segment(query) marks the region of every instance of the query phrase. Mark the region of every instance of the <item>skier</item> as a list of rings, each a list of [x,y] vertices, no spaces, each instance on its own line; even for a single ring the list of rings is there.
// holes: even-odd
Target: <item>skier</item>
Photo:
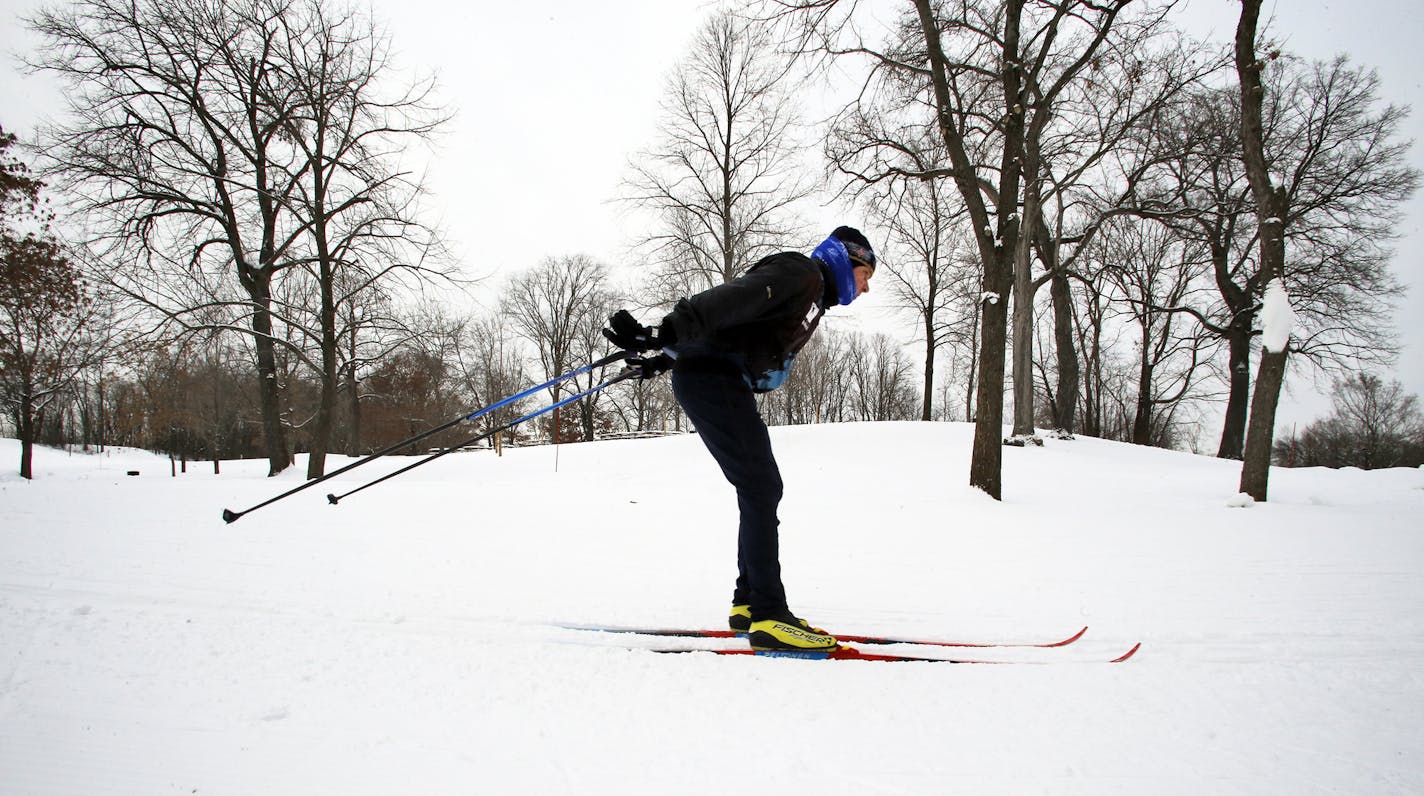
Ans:
[[[615,346],[641,354],[627,361],[647,380],[671,369],[674,394],[736,493],[739,507],[738,573],[728,625],[734,630],[747,633],[754,650],[824,650],[838,647],[837,638],[795,616],[788,606],[780,572],[777,509],[784,489],[766,428],[753,397],[783,385],[796,354],[812,336],[826,308],[848,304],[868,290],[877,257],[861,231],[841,225],[809,256],[791,250],[764,257],[739,278],[677,302],[655,330],[641,324],[625,309],[613,314],[603,333]]]

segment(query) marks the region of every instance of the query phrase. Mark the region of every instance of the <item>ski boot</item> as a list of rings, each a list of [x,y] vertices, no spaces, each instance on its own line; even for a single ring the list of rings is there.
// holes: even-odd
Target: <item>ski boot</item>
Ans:
[[[753,649],[759,651],[829,651],[838,648],[838,641],[834,636],[819,628],[814,628],[804,621],[787,612],[770,618],[751,621],[749,632],[749,640]]]
[[[728,621],[729,628],[736,633],[746,633],[750,630],[751,620],[750,606],[746,604],[737,604],[732,606],[729,616]]]

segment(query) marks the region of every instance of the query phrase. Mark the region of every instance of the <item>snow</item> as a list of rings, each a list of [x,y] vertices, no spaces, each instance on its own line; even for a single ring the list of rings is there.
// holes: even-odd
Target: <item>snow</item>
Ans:
[[[406,463],[383,459],[225,525],[222,508],[243,509],[301,482],[302,465],[268,480],[263,462],[196,463],[173,479],[166,459],[127,450],[100,456],[38,450],[33,483],[12,474],[19,446],[0,442],[0,793],[10,794],[712,794],[793,791],[840,794],[1424,793],[1424,470],[1275,470],[1270,501],[1235,510],[1239,463],[1084,438],[1004,451],[1004,502],[967,487],[971,425],[902,423],[773,428],[786,485],[781,553],[793,608],[830,631],[994,640],[1061,638],[1088,624],[1084,639],[1064,649],[981,652],[1050,665],[949,666],[656,655],[617,647],[624,638],[551,628],[548,622],[721,626],[734,574],[735,504],[696,436],[454,454],[330,507],[323,497]],[[1138,642],[1143,649],[1125,664],[1097,664]]]
[[[981,293],[981,303],[986,301],[991,304],[996,304],[999,300],[998,294],[991,291],[985,291]]]
[[[1274,352],[1280,352],[1285,350],[1295,323],[1296,317],[1283,283],[1278,277],[1267,283],[1261,315],[1261,321],[1263,329],[1263,347]]]
[[[1228,499],[1226,505],[1230,507],[1244,508],[1248,508],[1256,504],[1253,497],[1246,493],[1239,493]]]

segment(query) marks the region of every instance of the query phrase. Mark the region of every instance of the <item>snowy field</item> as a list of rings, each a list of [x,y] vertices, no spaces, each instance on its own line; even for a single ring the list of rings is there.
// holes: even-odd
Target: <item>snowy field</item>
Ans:
[[[1274,470],[1269,504],[1239,505],[1237,463],[1086,439],[1006,451],[1004,503],[967,488],[969,425],[900,423],[780,428],[772,430],[788,489],[782,513],[783,566],[793,609],[829,631],[974,640],[1053,640],[1089,625],[1084,639],[1064,649],[976,652],[1043,665],[896,664],[657,654],[618,647],[626,638],[554,628],[556,622],[722,627],[735,569],[735,500],[696,438],[690,436],[453,455],[330,507],[324,498],[406,463],[385,459],[225,525],[219,517],[301,483],[302,466],[268,480],[264,462],[195,463],[174,479],[166,459],[131,451],[89,456],[39,449],[33,483],[17,478],[18,444],[0,443],[0,794],[700,794],[804,792],[839,794],[1424,794],[1424,470]],[[1101,663],[1141,640],[1141,652],[1124,664]]]

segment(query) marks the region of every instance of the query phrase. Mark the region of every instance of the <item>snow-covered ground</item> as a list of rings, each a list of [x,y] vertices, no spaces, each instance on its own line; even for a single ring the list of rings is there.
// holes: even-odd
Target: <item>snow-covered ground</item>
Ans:
[[[1424,471],[1274,470],[1270,503],[1239,507],[1236,463],[1085,439],[1006,451],[1002,504],[966,487],[971,427],[961,424],[849,424],[772,430],[788,489],[782,513],[783,568],[794,610],[831,631],[971,639],[1053,639],[1090,625],[1084,639],[1065,649],[981,652],[1048,665],[950,666],[653,654],[614,646],[628,639],[554,628],[553,622],[721,627],[735,571],[735,501],[695,436],[452,455],[330,507],[324,498],[406,463],[384,459],[225,525],[219,517],[301,483],[301,466],[268,480],[263,462],[197,463],[173,479],[166,459],[133,452],[87,455],[38,450],[34,482],[17,478],[18,445],[0,440],[0,794],[712,794],[798,791],[858,794],[1369,794],[1424,793]],[[1143,650],[1125,664],[1097,664],[1138,642]]]

